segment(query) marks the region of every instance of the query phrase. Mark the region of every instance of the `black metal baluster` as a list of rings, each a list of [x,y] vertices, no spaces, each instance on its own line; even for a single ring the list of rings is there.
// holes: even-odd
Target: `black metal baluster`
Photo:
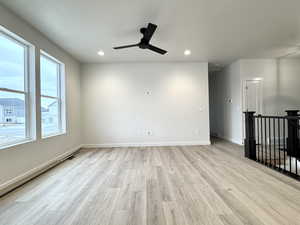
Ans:
[[[276,168],[276,143],[275,140],[276,142],[275,137],[276,133],[275,128],[275,118],[273,118],[273,143],[274,157],[274,165]]]
[[[296,137],[298,141],[297,142],[298,144],[296,149],[295,150],[296,155],[295,153],[296,168],[296,175],[298,175],[298,162],[297,162],[300,157],[300,154],[299,150],[300,152],[299,137],[299,126],[297,130],[297,135]],[[296,125],[300,124],[299,123],[299,118],[298,116]]]
[[[281,119],[283,120],[283,147],[284,161],[284,171],[286,171],[286,142],[285,137],[286,139],[285,134],[285,127],[286,129],[285,124],[285,118]]]
[[[281,141],[280,143],[280,118],[277,119],[278,123],[278,134],[277,132],[278,138],[278,145],[279,159],[279,167],[278,167],[281,171],[281,155],[280,151],[281,153],[280,145]]]
[[[262,163],[264,163],[264,153],[263,138],[263,126],[262,117],[260,118],[260,122],[261,128],[260,126],[261,130],[261,155]]]
[[[259,142],[260,138],[258,137],[260,137],[259,128],[259,117],[256,118],[257,130],[257,157],[258,155],[257,159],[260,163],[260,143]]]
[[[269,162],[269,166],[273,165],[272,164],[272,150],[271,145],[272,147],[271,131],[271,118],[269,118],[269,144],[268,142],[269,146],[269,156],[270,154]]]
[[[300,151],[299,146],[300,148],[299,143],[299,127],[297,127],[297,136],[296,134],[297,144],[295,151],[294,149],[295,155],[295,161],[296,169],[295,167],[296,173],[297,176],[298,174],[298,166],[297,164],[299,163],[297,163],[299,155],[299,149]],[[297,118],[296,127],[299,123],[299,118]]]
[[[297,162],[297,158],[295,158],[295,167],[296,175],[298,175],[298,169]]]
[[[266,118],[264,118],[264,126],[265,136],[264,140],[265,150],[265,165],[267,165],[267,128],[266,123],[267,125],[266,120]]]
[[[296,153],[294,157],[295,159],[295,167],[296,175],[298,175],[298,170],[297,161],[298,157],[297,159],[298,155],[299,154],[297,154],[299,149],[298,148],[293,151]],[[298,139],[298,134],[297,137]],[[299,147],[298,145],[297,147]]]
[[[292,156],[291,152],[288,151],[288,149],[287,150],[287,152],[289,156],[289,161],[290,173],[292,173],[292,159],[291,158]],[[288,127],[289,125],[289,118],[287,118],[288,123]],[[287,142],[287,147],[288,148],[288,147],[289,146]],[[289,135],[288,133],[288,137],[289,139]],[[287,128],[289,129],[289,127]],[[289,132],[289,130],[287,131]]]

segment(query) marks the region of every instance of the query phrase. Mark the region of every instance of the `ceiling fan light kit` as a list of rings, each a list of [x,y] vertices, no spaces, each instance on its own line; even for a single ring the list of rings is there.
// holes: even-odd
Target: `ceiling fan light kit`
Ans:
[[[150,41],[153,35],[157,28],[157,25],[150,23],[149,23],[147,28],[141,28],[140,31],[143,35],[143,36],[139,43],[135,44],[122,46],[116,47],[113,48],[117,50],[120,49],[135,47],[139,47],[141,49],[147,49],[155,52],[162,55],[166,54],[167,52],[166,50],[159,48],[150,44]]]

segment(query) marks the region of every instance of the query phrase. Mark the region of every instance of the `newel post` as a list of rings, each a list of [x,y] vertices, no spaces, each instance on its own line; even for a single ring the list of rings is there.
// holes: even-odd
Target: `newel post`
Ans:
[[[250,158],[248,159],[256,160],[256,150],[255,131],[255,123],[254,116],[255,112],[250,112],[246,111],[248,112],[244,112],[245,116],[245,136],[244,143],[245,153],[245,157]]]
[[[288,118],[288,125],[287,144],[287,153],[288,155],[293,157],[297,157],[297,151],[299,151],[299,148],[298,129],[297,124],[298,126],[298,121],[297,117],[299,112],[299,110],[288,110],[286,111]]]

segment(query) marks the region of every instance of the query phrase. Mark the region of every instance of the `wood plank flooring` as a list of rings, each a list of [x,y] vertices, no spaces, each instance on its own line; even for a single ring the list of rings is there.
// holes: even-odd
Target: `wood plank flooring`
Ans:
[[[0,225],[137,225],[237,225],[241,224],[270,225],[295,225],[300,224],[300,182],[280,174],[257,163],[242,158],[242,148],[223,141],[217,140],[212,146],[175,147],[152,147],[97,149],[83,150],[72,160],[67,161],[11,193],[0,199]]]

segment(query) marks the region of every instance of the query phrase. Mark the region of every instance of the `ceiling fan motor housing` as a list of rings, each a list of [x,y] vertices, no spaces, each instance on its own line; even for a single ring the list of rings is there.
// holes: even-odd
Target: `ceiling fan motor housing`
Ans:
[[[149,41],[144,38],[142,38],[139,44],[139,48],[144,49],[146,49],[149,44]]]
[[[143,34],[146,32],[147,28],[144,27],[140,29],[140,32]]]

